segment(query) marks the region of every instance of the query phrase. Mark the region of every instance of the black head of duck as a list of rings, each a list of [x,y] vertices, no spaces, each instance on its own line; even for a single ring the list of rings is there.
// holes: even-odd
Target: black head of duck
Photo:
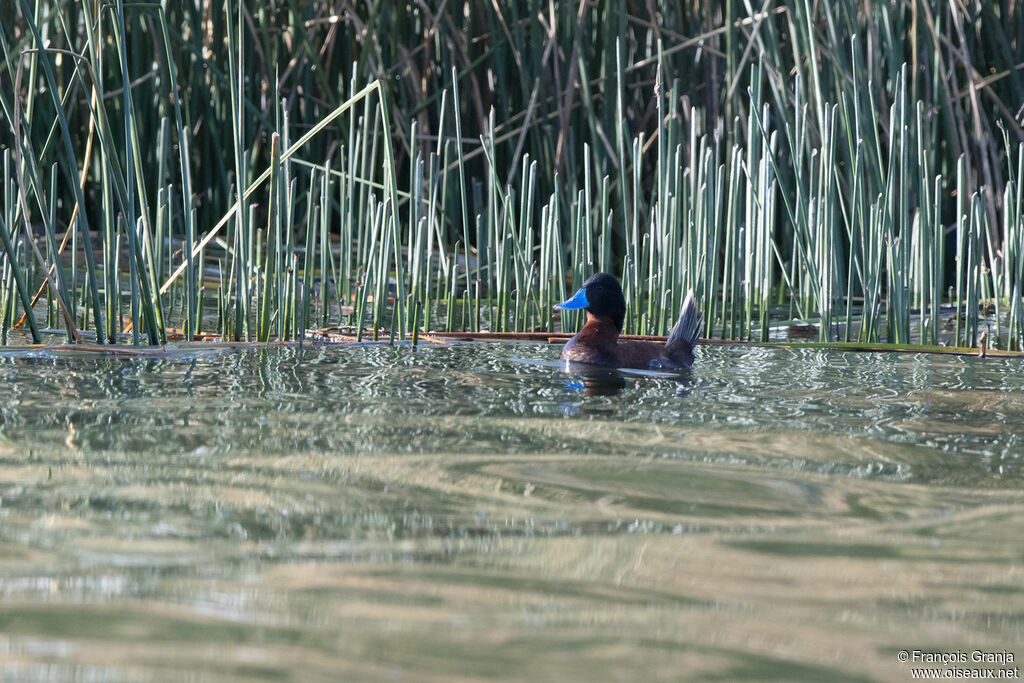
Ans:
[[[628,341],[619,339],[624,324],[626,308],[622,289],[617,279],[607,273],[597,273],[589,278],[571,298],[555,306],[556,310],[587,310],[586,326],[567,342],[560,355],[563,360],[607,367],[644,369],[657,368],[675,369],[692,367],[696,345],[703,318],[692,291],[688,292],[678,319],[664,344],[650,341]]]

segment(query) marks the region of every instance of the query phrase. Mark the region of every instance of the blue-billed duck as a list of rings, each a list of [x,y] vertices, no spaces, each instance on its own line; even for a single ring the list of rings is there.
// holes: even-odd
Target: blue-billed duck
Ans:
[[[692,367],[699,332],[702,326],[703,316],[691,290],[687,294],[678,319],[664,344],[648,341],[620,341],[619,336],[623,328],[626,309],[623,292],[617,278],[605,273],[597,273],[585,281],[583,285],[570,299],[555,306],[555,310],[574,310],[583,309],[587,311],[586,325],[566,343],[561,354],[562,360],[606,367],[643,369],[656,368],[676,369]]]

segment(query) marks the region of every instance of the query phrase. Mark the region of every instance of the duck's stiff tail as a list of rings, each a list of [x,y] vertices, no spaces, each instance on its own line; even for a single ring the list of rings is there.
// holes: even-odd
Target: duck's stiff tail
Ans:
[[[693,291],[689,290],[684,301],[679,317],[669,334],[666,344],[666,355],[679,364],[688,368],[693,366],[694,358],[694,352],[703,322],[703,315],[694,296]]]

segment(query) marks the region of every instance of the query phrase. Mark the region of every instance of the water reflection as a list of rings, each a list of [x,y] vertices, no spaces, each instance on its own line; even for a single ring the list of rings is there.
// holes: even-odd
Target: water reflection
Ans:
[[[907,677],[894,656],[895,647],[1018,647],[1024,603],[1019,537],[1024,533],[1024,490],[1021,473],[1024,376],[1012,362],[989,359],[707,347],[691,373],[646,373],[560,367],[557,348],[541,344],[193,351],[161,358],[129,359],[32,352],[0,354],[0,596],[0,653],[5,677],[157,680],[175,674],[194,677],[366,679],[639,678],[890,680]]]
[[[563,380],[563,385],[571,392],[582,392],[587,396],[618,396],[626,386],[626,379],[622,372],[616,369],[597,367],[562,360],[560,368],[562,372],[571,378]]]

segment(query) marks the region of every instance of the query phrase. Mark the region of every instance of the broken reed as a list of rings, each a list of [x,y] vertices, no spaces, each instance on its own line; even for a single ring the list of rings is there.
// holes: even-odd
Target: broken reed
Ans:
[[[1002,346],[1019,349],[1024,341],[1024,209],[1019,188],[1024,171],[1024,145],[1004,133],[1000,188],[977,183],[993,172],[937,153],[951,124],[909,93],[918,90],[905,65],[893,70],[882,110],[856,33],[846,46],[829,44],[841,88],[825,86],[808,4],[796,3],[787,20],[810,65],[787,84],[765,56],[780,55],[778,26],[750,9],[761,66],[747,65],[747,87],[736,87],[734,118],[707,122],[701,110],[680,111],[684,85],[668,71],[661,42],[655,47],[654,128],[632,135],[625,124],[631,89],[627,76],[643,59],[627,63],[625,42],[615,39],[605,96],[614,100],[614,127],[606,131],[591,104],[582,107],[591,137],[571,178],[516,146],[510,164],[498,165],[511,143],[492,111],[478,140],[464,137],[462,75],[453,67],[438,97],[435,134],[423,137],[415,120],[398,130],[381,80],[360,88],[355,68],[347,84],[350,96],[299,136],[292,126],[290,102],[278,96],[267,122],[270,162],[257,168],[244,74],[250,71],[243,6],[235,3],[223,16],[229,64],[220,91],[232,136],[200,167],[220,166],[236,180],[217,220],[202,224],[192,131],[178,96],[169,95],[160,108],[134,98],[124,13],[141,11],[156,25],[162,73],[177,93],[173,30],[160,6],[85,2],[89,30],[74,40],[84,56],[48,48],[27,0],[19,0],[27,30],[20,52],[2,43],[4,61],[18,75],[14,92],[0,91],[0,104],[17,143],[2,156],[0,319],[4,337],[19,320],[36,342],[44,329],[61,329],[68,339],[164,343],[171,328],[236,340],[294,339],[320,328],[349,327],[361,335],[405,339],[431,329],[513,331],[575,329],[582,321],[577,312],[556,320],[551,309],[596,269],[620,273],[627,302],[627,333],[665,334],[689,289],[696,291],[705,311],[705,336],[767,340],[775,317],[815,322],[820,340],[937,344],[943,335],[942,306],[953,307],[951,344],[973,347],[984,325]],[[86,93],[88,139],[76,148],[66,113]],[[329,132],[341,141],[327,159],[308,158],[308,144]],[[395,135],[408,141],[408,175],[396,173]],[[139,140],[159,109],[156,149],[143,149]],[[58,83],[53,66],[57,59],[74,61],[70,79]],[[102,210],[83,211],[87,183]],[[470,160],[483,158],[482,177],[467,176]],[[56,111],[48,126],[35,120],[38,111]],[[99,84],[100,74],[114,72],[118,82]],[[20,87],[21,78],[47,88]]]

